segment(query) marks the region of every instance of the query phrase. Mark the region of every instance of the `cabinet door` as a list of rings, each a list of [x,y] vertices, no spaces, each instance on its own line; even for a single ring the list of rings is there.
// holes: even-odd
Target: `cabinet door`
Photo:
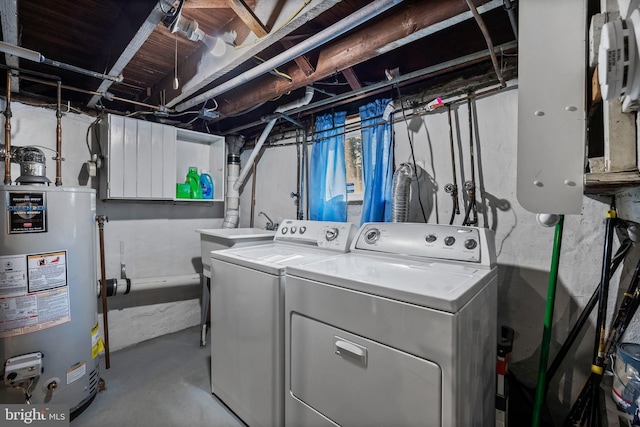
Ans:
[[[111,199],[139,199],[172,200],[175,193],[175,181],[173,176],[175,169],[175,157],[176,131],[174,127],[113,115],[109,115],[106,134],[107,142],[107,182],[101,183],[107,187],[106,198]]]

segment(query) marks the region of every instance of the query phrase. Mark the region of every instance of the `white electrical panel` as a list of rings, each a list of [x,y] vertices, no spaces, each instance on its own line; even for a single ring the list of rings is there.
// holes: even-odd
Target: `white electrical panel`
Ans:
[[[520,204],[529,211],[537,213],[566,214],[580,214],[582,207],[586,133],[586,33],[586,2],[582,0],[541,0],[519,2],[519,73],[517,183],[517,197]]]

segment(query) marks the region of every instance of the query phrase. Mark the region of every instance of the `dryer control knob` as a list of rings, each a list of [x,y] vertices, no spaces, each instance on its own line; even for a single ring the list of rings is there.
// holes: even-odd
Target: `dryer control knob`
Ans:
[[[281,231],[283,235],[286,234],[287,234],[288,230],[288,228],[287,227],[283,227]]]
[[[475,249],[477,246],[477,241],[474,239],[467,239],[464,244],[465,248],[468,249]]]
[[[437,236],[434,234],[430,234],[425,237],[425,241],[428,243],[432,243],[436,241],[437,240]]]
[[[290,230],[291,230],[291,233],[295,234],[297,230],[298,229],[294,226],[292,226]]]
[[[331,228],[327,230],[325,234],[325,237],[327,241],[332,241],[336,239],[338,237],[339,231],[337,228]]]
[[[380,236],[380,232],[377,228],[373,228],[369,230],[368,230],[365,235],[365,242],[369,244],[373,244],[379,240]]]
[[[302,234],[304,234],[306,232],[306,228],[305,226],[301,226],[299,229],[299,233]]]
[[[455,242],[455,238],[451,236],[447,236],[446,238],[445,236],[444,242],[446,246],[452,246]]]

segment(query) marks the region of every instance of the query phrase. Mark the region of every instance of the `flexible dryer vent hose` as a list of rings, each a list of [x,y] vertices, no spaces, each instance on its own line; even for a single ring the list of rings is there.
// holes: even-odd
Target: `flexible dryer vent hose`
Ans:
[[[409,217],[411,181],[415,176],[415,172],[413,166],[409,163],[402,163],[394,174],[392,186],[392,215],[391,222],[407,222]]]

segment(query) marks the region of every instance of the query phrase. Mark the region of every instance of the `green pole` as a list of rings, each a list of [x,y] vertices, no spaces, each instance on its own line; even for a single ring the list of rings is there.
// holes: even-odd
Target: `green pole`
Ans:
[[[554,307],[556,289],[558,273],[558,269],[562,239],[564,215],[559,215],[559,221],[555,227],[554,242],[546,303],[543,334],[540,356],[535,401],[532,420],[532,427],[539,427],[541,411],[545,399],[546,389],[546,376],[549,354]]]

